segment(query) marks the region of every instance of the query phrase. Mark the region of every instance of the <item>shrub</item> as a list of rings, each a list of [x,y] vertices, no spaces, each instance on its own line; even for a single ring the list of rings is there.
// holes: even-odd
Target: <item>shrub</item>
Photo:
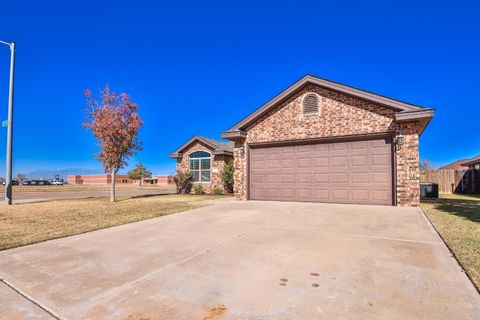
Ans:
[[[234,182],[234,166],[233,161],[228,161],[225,165],[223,169],[222,176],[222,180],[225,190],[226,191],[230,193],[233,192]]]
[[[192,176],[190,172],[186,171],[177,171],[177,173],[175,177],[174,176],[174,180],[176,184],[177,193],[182,194],[186,194],[190,193],[192,186]]]
[[[204,190],[203,185],[199,184],[198,184],[194,186],[194,191],[196,195],[200,195],[204,193]]]
[[[219,188],[217,187],[213,189],[213,194],[218,195],[222,195],[224,192],[222,188]]]

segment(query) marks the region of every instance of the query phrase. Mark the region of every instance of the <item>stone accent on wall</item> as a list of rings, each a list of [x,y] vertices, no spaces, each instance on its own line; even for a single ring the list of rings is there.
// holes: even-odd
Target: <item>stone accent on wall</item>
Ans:
[[[405,137],[405,141],[403,145],[397,147],[396,155],[397,171],[397,204],[400,206],[419,206],[420,202],[420,189],[419,185],[420,181],[419,156],[418,148],[419,144],[419,138],[418,134],[420,123],[418,122],[414,122],[410,123],[403,123],[399,124],[399,129]]]
[[[235,141],[234,152],[234,191],[235,199],[240,200],[247,200],[247,159],[248,155],[247,154],[248,150],[244,139],[239,139]]]
[[[212,155],[211,164],[211,179],[210,183],[194,183],[197,184],[202,184],[206,193],[213,193],[213,188],[219,188],[224,189],[223,184],[221,177],[226,161],[233,160],[232,156],[224,155]],[[204,144],[200,142],[195,142],[187,149],[183,153],[181,158],[177,158],[177,170],[189,171],[189,155],[194,152],[199,151],[204,151],[212,153],[212,149]]]

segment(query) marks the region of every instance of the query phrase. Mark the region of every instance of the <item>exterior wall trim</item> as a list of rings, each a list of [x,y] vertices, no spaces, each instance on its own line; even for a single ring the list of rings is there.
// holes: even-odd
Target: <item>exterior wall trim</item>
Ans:
[[[252,143],[247,144],[249,148],[265,147],[272,146],[298,145],[304,144],[321,143],[330,143],[346,141],[371,140],[385,138],[393,138],[395,132],[386,132],[382,133],[378,133],[364,134],[354,135],[338,136],[315,138],[301,139],[281,141],[275,141]]]

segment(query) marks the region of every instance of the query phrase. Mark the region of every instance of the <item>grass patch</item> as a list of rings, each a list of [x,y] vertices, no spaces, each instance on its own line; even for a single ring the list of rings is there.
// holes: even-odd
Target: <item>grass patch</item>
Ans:
[[[423,210],[437,230],[453,252],[468,274],[477,288],[480,289],[480,196],[442,194],[439,201],[422,201],[421,206]]]
[[[113,204],[106,198],[74,199],[57,200],[31,203],[15,204],[11,206],[0,206],[0,250],[11,248],[48,240],[82,233],[109,227],[166,215],[203,206],[202,201],[220,198],[225,196],[204,195],[200,196],[190,195],[160,195],[156,196],[121,198]]]

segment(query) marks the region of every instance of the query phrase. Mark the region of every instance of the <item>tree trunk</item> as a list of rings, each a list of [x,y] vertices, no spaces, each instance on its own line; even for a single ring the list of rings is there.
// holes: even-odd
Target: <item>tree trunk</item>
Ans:
[[[115,202],[115,179],[116,171],[114,167],[112,170],[111,190],[111,194],[110,199],[111,202]]]

